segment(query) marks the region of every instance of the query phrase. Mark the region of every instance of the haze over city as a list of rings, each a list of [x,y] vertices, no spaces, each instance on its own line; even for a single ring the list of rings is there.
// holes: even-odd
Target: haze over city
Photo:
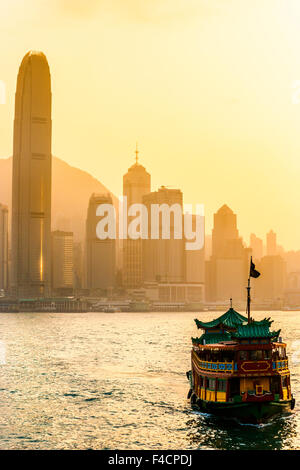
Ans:
[[[295,104],[293,84],[300,79],[299,32],[297,22],[300,16],[300,7],[298,1],[196,1],[192,0],[128,1],[125,9],[123,1],[22,1],[14,0],[0,3],[0,13],[5,22],[0,33],[1,43],[6,45],[1,54],[0,78],[7,86],[6,104],[0,106],[0,157],[12,156],[14,100],[17,70],[26,50],[43,50],[51,66],[53,103],[52,116],[53,126],[52,153],[72,165],[88,172],[117,196],[122,194],[122,176],[132,162],[135,142],[139,142],[142,163],[152,175],[152,187],[163,185],[183,190],[185,203],[205,203],[207,233],[211,232],[213,215],[224,202],[237,213],[240,234],[247,240],[253,231],[262,239],[271,228],[277,233],[278,243],[286,249],[299,249],[298,232],[300,228],[298,186],[300,141],[299,137],[300,105]]]
[[[141,467],[145,464],[174,465],[199,466],[204,450],[299,450],[300,334],[300,203],[299,192],[300,157],[300,0],[8,0],[0,0],[0,355],[0,450],[95,449],[106,464]]]

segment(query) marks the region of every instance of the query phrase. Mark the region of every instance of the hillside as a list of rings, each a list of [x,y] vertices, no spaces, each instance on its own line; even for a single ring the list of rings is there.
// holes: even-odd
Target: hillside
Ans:
[[[76,240],[82,240],[84,236],[85,224],[88,203],[90,196],[93,192],[98,193],[106,193],[110,192],[103,184],[86,172],[71,166],[57,157],[53,157],[52,172],[52,229],[70,230],[73,231]],[[0,203],[6,204],[11,208],[11,191],[12,169],[12,157],[6,159],[0,158]],[[117,203],[117,199],[113,196],[114,202]]]

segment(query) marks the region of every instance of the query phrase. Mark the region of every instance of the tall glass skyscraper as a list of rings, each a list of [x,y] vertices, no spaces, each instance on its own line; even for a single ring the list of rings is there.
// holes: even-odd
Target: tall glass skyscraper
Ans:
[[[12,276],[11,285],[13,294],[18,297],[44,297],[50,295],[51,277],[51,158],[51,81],[49,68],[47,60],[43,53],[30,51],[24,58],[19,69],[15,102],[14,140],[13,163],[12,200]]]
[[[0,204],[0,291],[6,291],[8,287],[8,210],[7,206]]]

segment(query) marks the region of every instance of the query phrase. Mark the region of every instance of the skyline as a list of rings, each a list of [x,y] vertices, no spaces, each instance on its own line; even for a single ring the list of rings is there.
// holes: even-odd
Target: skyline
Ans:
[[[300,248],[297,233],[300,223],[297,219],[300,204],[297,192],[300,146],[298,131],[300,124],[300,105],[292,104],[292,84],[300,78],[300,62],[297,49],[297,23],[292,17],[299,18],[300,10],[295,1],[279,2],[261,1],[241,6],[234,0],[226,3],[226,8],[219,1],[203,2],[190,1],[181,19],[183,1],[162,1],[161,7],[136,9],[137,2],[131,1],[127,10],[115,1],[113,11],[106,1],[89,3],[90,11],[82,10],[83,2],[65,2],[64,10],[55,2],[44,2],[35,9],[29,7],[38,3],[31,0],[21,8],[22,2],[14,0],[8,5],[0,5],[6,25],[0,34],[3,43],[10,41],[8,49],[2,52],[0,79],[6,83],[7,93],[6,105],[0,105],[0,157],[12,155],[12,130],[15,78],[19,61],[29,49],[43,50],[51,64],[53,87],[53,153],[71,165],[83,169],[101,181],[115,195],[122,195],[122,176],[134,160],[134,144],[138,140],[141,153],[140,162],[152,173],[153,189],[164,185],[182,189],[187,203],[205,203],[207,233],[211,232],[214,211],[225,202],[238,213],[240,233],[247,241],[252,231],[261,239],[271,228],[277,233],[279,242],[288,250]],[[25,15],[26,27],[19,19]]]

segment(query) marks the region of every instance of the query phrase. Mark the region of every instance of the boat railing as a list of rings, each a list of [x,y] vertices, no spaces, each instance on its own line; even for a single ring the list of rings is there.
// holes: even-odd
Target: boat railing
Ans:
[[[284,371],[284,370],[288,370],[288,359],[286,359],[284,360],[273,361],[272,363],[272,366],[273,370]]]
[[[234,363],[234,361],[230,362],[220,362],[204,361],[197,357],[196,353],[194,356],[196,360],[197,367],[202,370],[212,372],[228,373],[232,373],[237,370],[237,364]]]

